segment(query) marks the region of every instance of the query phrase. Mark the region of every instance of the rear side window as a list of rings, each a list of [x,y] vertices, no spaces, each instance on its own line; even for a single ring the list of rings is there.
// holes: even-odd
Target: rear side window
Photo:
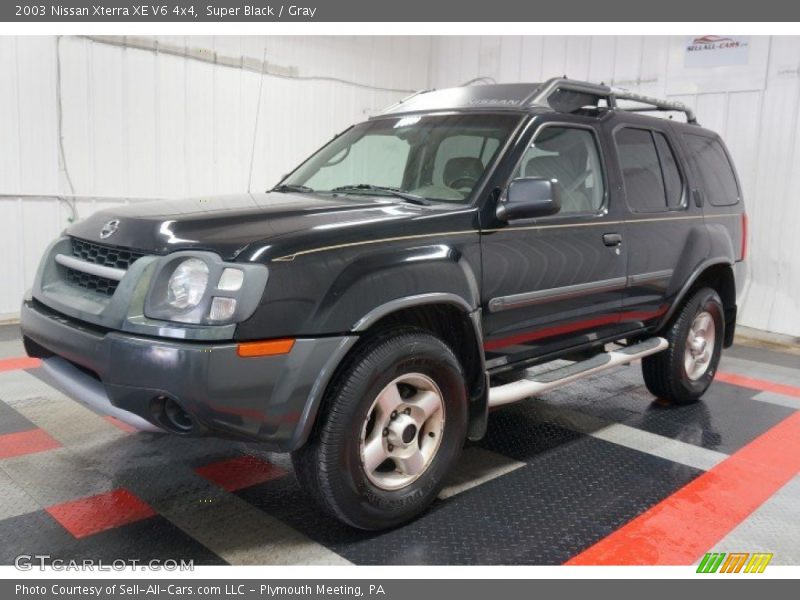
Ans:
[[[739,201],[739,192],[732,166],[725,151],[719,141],[708,137],[685,133],[684,138],[689,148],[691,158],[701,179],[704,194],[711,205],[718,206],[736,205]]]
[[[682,206],[683,202],[683,181],[677,163],[675,156],[664,134],[659,132],[653,132],[653,134],[658,152],[665,188],[667,208],[678,208]]]
[[[628,203],[633,210],[639,212],[654,212],[678,208],[683,205],[683,180],[673,152],[666,138],[662,133],[643,129],[624,128],[616,132],[615,137]]]

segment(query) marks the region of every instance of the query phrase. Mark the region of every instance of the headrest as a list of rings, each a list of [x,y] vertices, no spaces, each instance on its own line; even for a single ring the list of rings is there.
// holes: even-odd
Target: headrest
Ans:
[[[523,176],[528,177],[543,177],[549,179],[557,179],[561,186],[567,188],[580,176],[584,173],[584,169],[577,169],[571,166],[569,162],[565,162],[561,157],[555,156],[538,156],[530,159],[525,163],[523,171]]]
[[[451,184],[465,177],[477,181],[482,175],[484,170],[484,166],[480,159],[475,157],[458,157],[449,159],[445,165],[443,176],[444,184],[452,188]]]

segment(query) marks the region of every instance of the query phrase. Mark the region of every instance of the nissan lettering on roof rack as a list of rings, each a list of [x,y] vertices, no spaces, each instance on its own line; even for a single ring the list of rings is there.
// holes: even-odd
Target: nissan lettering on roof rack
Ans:
[[[693,111],[685,105],[586,82],[557,77],[543,83],[476,85],[419,92],[340,133],[265,193],[127,205],[102,211],[70,227],[47,248],[20,314],[27,354],[40,359],[51,380],[67,393],[138,428],[190,437],[216,436],[261,443],[275,451],[290,452],[299,482],[325,511],[351,526],[374,531],[414,519],[437,497],[466,440],[484,437],[491,408],[526,399],[639,359],[647,388],[666,403],[683,406],[699,400],[714,379],[723,349],[734,343],[738,295],[744,281],[747,221],[738,177],[721,137],[699,125]]]

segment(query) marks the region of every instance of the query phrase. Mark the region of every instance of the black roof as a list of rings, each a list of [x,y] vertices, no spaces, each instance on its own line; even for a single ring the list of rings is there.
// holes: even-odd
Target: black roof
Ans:
[[[672,111],[684,113],[688,123],[695,124],[696,120],[692,109],[679,102],[650,97],[604,85],[562,78],[554,78],[542,83],[527,83],[472,85],[435,90],[427,90],[416,93],[387,108],[382,114],[389,115],[446,110],[480,109],[511,110],[530,112],[553,111],[570,113],[589,107],[628,112]],[[627,106],[620,106],[619,101],[627,102]]]
[[[508,84],[475,85],[434,90],[426,90],[415,94],[388,108],[383,114],[395,114],[446,109],[485,108],[502,108],[519,109],[526,108],[526,104],[541,85],[540,83],[516,83]]]

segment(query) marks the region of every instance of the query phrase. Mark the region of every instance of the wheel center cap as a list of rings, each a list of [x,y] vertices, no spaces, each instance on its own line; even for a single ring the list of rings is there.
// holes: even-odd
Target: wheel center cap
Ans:
[[[417,429],[415,425],[410,424],[403,430],[401,438],[404,444],[409,444],[415,437],[417,433]]]
[[[418,429],[416,422],[409,415],[401,414],[393,421],[388,425],[388,441],[398,447],[408,447],[411,442],[415,439]]]
[[[704,353],[706,345],[706,341],[704,338],[697,336],[699,337],[695,337],[691,344],[691,349],[694,355]]]

